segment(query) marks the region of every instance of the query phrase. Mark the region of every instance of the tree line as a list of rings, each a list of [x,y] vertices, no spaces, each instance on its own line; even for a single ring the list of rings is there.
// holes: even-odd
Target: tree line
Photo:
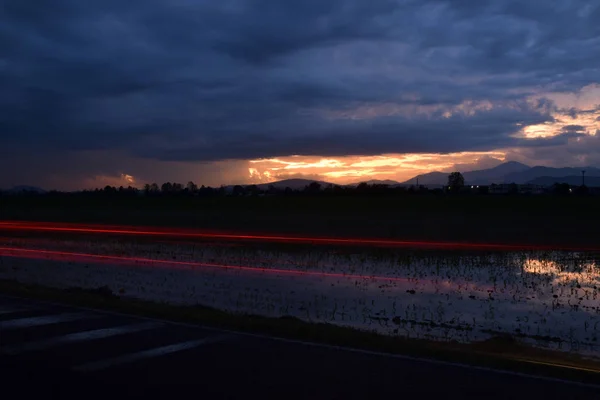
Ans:
[[[354,186],[345,186],[333,184],[325,185],[315,181],[310,183],[301,189],[293,189],[289,187],[278,187],[272,184],[260,187],[254,184],[250,185],[238,185],[227,187],[222,187],[199,186],[191,180],[186,184],[174,182],[166,182],[159,185],[155,183],[145,184],[141,189],[130,186],[123,186],[117,187],[108,185],[102,188],[67,193],[56,191],[47,192],[46,195],[55,196],[67,195],[72,196],[131,196],[166,197],[200,196],[204,197],[223,196],[243,197],[248,196],[265,196],[342,195],[364,195],[373,196],[415,194],[490,194],[490,186],[485,185],[475,186],[466,186],[461,172],[451,172],[448,177],[447,185],[441,188],[429,189],[423,185],[399,186],[391,186],[384,184],[369,184],[364,182]],[[573,194],[589,194],[588,188],[581,186],[574,188],[565,183],[557,183],[545,191],[546,194],[568,195]],[[509,184],[505,194],[512,195],[520,194],[519,185]],[[32,192],[22,191],[23,195],[39,194]],[[491,189],[498,185],[491,185]]]

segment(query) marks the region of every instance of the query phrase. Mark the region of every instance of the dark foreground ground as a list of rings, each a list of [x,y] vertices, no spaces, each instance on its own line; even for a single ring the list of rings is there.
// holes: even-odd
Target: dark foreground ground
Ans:
[[[111,398],[145,399],[164,398],[264,398],[333,399],[398,398],[406,396],[422,398],[469,398],[504,399],[508,398],[579,399],[600,398],[600,385],[588,381],[584,384],[564,380],[406,357],[370,353],[198,327],[72,307],[0,295],[0,392],[3,399],[40,398],[50,399]]]
[[[142,197],[102,198],[0,197],[0,220],[21,220],[187,227],[257,233],[276,233],[323,236],[390,238],[406,240],[466,241],[471,242],[596,247],[600,246],[600,210],[598,197],[552,196],[456,196],[415,195],[394,197],[274,197],[240,198],[227,197],[207,198],[146,198]]]

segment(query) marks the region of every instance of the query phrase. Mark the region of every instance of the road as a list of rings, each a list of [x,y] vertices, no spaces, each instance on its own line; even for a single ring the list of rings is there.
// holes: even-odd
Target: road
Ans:
[[[0,296],[0,395],[1,399],[32,398],[39,396],[49,399],[114,398],[143,399],[187,397],[192,398],[364,399],[395,398],[411,396],[422,398],[470,398],[503,399],[507,398],[582,399],[600,398],[600,386],[575,384],[532,376],[514,375],[490,370],[356,351],[186,325],[10,297]]]

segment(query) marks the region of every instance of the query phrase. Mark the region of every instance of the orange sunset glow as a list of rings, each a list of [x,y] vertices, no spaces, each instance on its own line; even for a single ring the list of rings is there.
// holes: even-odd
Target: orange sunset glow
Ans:
[[[249,160],[248,183],[268,182],[291,178],[321,179],[333,183],[344,184],[367,180],[394,180],[400,182],[408,180],[418,175],[434,171],[447,172],[454,170],[468,171],[493,167],[512,158],[525,163],[530,161],[519,157],[519,151],[514,149],[499,149],[494,151],[476,152],[462,152],[443,154],[428,153],[414,154],[391,153],[373,156],[350,156],[336,157],[292,156]],[[553,100],[558,108],[552,115],[555,121],[542,124],[524,126],[515,136],[529,139],[554,137],[570,129],[594,138],[600,130],[600,110],[596,109],[600,101],[600,85],[591,85],[583,88],[577,93],[544,93],[545,97]],[[409,109],[410,107],[386,104],[375,106],[362,106],[356,109],[342,112],[327,111],[326,117],[336,119],[359,119],[415,113],[430,113],[438,109],[432,108]],[[476,103],[468,102],[458,105],[455,109],[446,111],[445,117],[450,117],[453,112],[461,112],[468,115],[479,109],[489,109],[494,106],[488,102]],[[572,138],[573,143],[579,142],[582,138]],[[578,113],[570,113],[574,109]]]
[[[330,182],[343,184],[355,182],[359,180],[391,180],[402,181],[407,180],[417,175],[433,171],[448,171],[452,169],[458,164],[469,164],[478,165],[485,168],[497,165],[505,160],[505,152],[465,152],[464,153],[438,154],[389,154],[377,156],[350,156],[331,158],[326,158],[295,156],[250,161],[249,175],[251,182],[267,182],[295,177],[305,176],[314,179],[323,179]]]

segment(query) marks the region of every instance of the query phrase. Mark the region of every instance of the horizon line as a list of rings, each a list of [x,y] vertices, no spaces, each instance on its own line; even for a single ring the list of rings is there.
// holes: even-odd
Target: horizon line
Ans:
[[[493,167],[480,169],[476,169],[465,171],[455,170],[457,171],[443,171],[435,170],[419,174],[412,177],[401,182],[394,179],[378,179],[375,177],[369,177],[369,179],[362,180],[349,183],[338,183],[326,181],[322,178],[316,179],[300,178],[286,178],[278,180],[266,182],[239,183],[225,184],[221,184],[213,186],[200,184],[199,187],[203,186],[207,188],[215,188],[239,186],[266,185],[277,183],[290,180],[303,180],[311,182],[317,182],[337,186],[344,186],[357,185],[361,183],[367,183],[370,181],[388,181],[395,182],[394,185],[410,185],[409,181],[414,180],[425,175],[437,173],[448,174],[452,172],[459,172],[463,174],[467,173],[490,170],[502,165],[513,163],[520,164],[530,169],[539,167],[555,169],[562,169],[566,168],[573,169],[600,169],[600,166],[586,165],[588,166],[574,166],[552,167],[541,165],[536,165],[532,166],[518,161],[507,161]],[[93,191],[97,189],[102,189],[107,186],[118,188],[122,187],[126,188],[131,187],[135,189],[142,190],[145,185],[154,183],[158,184],[158,182],[145,183],[140,186],[128,185],[118,185],[120,186],[106,185],[101,187],[73,189],[74,190],[47,189],[36,185],[21,184],[15,185],[7,189],[0,188],[0,192],[13,190],[20,187],[28,187],[48,192],[54,191],[66,193],[88,191]],[[420,184],[420,186],[443,185],[438,183]],[[180,183],[176,181],[166,181],[162,183]],[[587,177],[596,177],[587,175]],[[485,184],[490,185],[495,183]]]

